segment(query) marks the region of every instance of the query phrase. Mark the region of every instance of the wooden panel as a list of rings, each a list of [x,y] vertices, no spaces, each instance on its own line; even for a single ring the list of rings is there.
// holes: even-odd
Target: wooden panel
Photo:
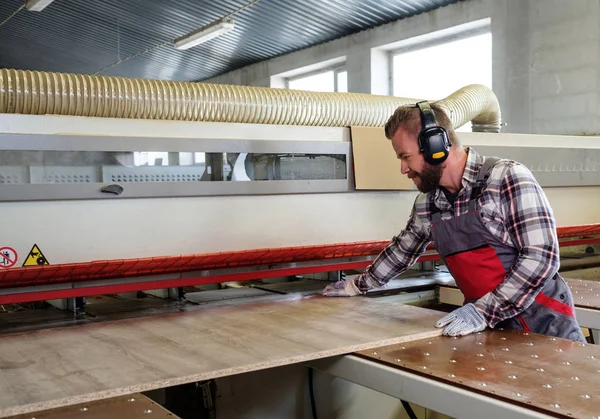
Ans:
[[[464,296],[462,292],[458,288],[455,284],[447,284],[447,285],[439,287],[439,293],[438,300],[440,303],[461,306],[464,304]]]
[[[171,413],[142,394],[134,394],[132,395],[124,396],[98,401],[53,409],[35,413],[35,419],[113,419],[117,418],[138,419],[177,419],[178,417]],[[31,414],[26,414],[11,417],[10,419],[32,419]]]
[[[440,380],[446,383],[464,388],[519,405],[536,408],[554,416],[574,418],[587,418],[600,417],[600,388],[597,384],[600,379],[600,347],[593,345],[539,335],[509,331],[488,331],[459,338],[439,337],[415,341],[368,351],[361,351],[359,355],[381,363]]]
[[[571,278],[582,279],[593,281],[600,281],[600,267],[596,266],[600,264],[600,256],[595,266],[585,267],[585,268],[561,272],[561,274],[567,281]]]
[[[575,305],[580,307],[594,309],[600,309],[600,282],[587,280],[575,279],[568,278],[570,279],[565,279],[571,289],[573,296]]]
[[[441,331],[432,326],[441,314],[432,310],[362,297],[348,298],[302,297],[294,294],[283,296],[277,301],[251,303],[238,306],[204,307],[191,312],[175,313],[111,322],[4,335],[0,341],[0,417],[30,412],[144,391],[342,354],[419,338],[439,335]]]
[[[379,190],[416,190],[413,181],[401,174],[400,162],[396,156],[390,140],[385,137],[383,128],[363,127],[351,127],[351,132],[354,166],[354,172],[356,189]]]

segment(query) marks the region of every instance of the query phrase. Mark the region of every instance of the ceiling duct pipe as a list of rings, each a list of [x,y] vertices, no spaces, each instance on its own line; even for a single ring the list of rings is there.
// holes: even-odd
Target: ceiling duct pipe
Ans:
[[[72,115],[77,116],[243,123],[316,126],[366,126],[383,127],[389,117],[398,106],[416,103],[419,99],[365,94],[314,92],[285,89],[188,82],[183,82],[59,73],[0,69],[0,113]],[[472,131],[485,132],[499,132],[501,128],[501,116],[497,98],[491,90],[481,85],[468,85],[437,102],[447,111],[455,127],[459,127],[472,120]]]

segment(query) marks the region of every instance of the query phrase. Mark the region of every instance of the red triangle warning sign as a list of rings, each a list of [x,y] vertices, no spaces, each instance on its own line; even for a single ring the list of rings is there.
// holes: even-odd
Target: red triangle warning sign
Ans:
[[[38,244],[34,244],[31,250],[25,260],[22,266],[32,266],[49,265],[47,260],[37,245]]]

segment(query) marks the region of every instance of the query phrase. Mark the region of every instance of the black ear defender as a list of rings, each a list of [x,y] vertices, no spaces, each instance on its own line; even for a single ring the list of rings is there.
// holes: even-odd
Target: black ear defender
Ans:
[[[424,157],[425,161],[431,165],[438,165],[444,162],[447,158],[449,154],[451,144],[446,130],[442,127],[438,125],[434,112],[430,105],[427,101],[421,101],[416,104],[420,112],[422,129],[418,135],[418,139],[420,150]]]

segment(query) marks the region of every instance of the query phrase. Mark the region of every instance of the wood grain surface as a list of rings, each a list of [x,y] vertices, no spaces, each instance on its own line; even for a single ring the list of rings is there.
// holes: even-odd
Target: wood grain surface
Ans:
[[[572,292],[575,306],[591,309],[600,309],[600,282],[590,280],[586,280],[567,278],[565,280],[569,286]]]
[[[569,418],[588,418],[600,417],[600,346],[540,335],[511,331],[488,331],[459,338],[438,337],[410,342],[358,353],[361,357],[439,380],[443,382],[526,407],[536,409],[553,416]]]
[[[280,300],[244,304],[239,306],[203,307],[191,312],[165,314],[110,322],[3,335],[0,344],[0,417],[4,417],[141,392],[149,390],[343,354],[411,340],[440,335],[440,330],[432,326],[442,313],[427,309],[362,297],[346,298],[304,297],[286,294]]]
[[[130,419],[178,419],[178,417],[147,397],[139,393],[134,395],[121,396],[113,398],[57,408],[35,413],[34,419],[113,419],[117,418]],[[10,419],[32,419],[32,414],[25,414],[10,417]]]

